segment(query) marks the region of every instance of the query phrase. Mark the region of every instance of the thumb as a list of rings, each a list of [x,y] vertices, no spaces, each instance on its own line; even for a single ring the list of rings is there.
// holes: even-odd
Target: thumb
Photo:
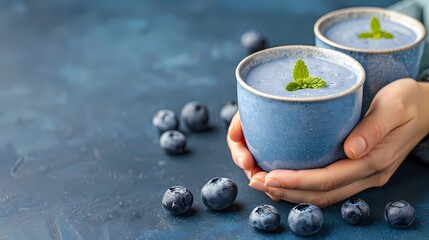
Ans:
[[[387,103],[384,100],[383,103],[374,102],[367,114],[357,125],[352,131],[346,139],[344,145],[344,150],[348,158],[352,159],[356,159],[364,157],[369,152],[391,131],[395,128],[402,125],[406,122],[404,113],[403,108]],[[377,102],[377,99],[373,100]]]

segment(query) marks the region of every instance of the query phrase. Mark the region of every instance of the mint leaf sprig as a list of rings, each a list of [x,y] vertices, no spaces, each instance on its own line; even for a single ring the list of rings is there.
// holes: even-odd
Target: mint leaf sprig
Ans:
[[[358,37],[361,39],[373,38],[376,39],[384,38],[389,39],[393,39],[394,37],[394,35],[388,32],[381,30],[381,26],[379,20],[376,18],[378,17],[373,17],[371,20],[370,24],[371,32],[365,32],[358,34]]]
[[[309,71],[305,63],[302,59],[298,59],[295,64],[293,71],[293,76],[294,82],[289,82],[285,88],[288,91],[295,91],[301,89],[311,88],[315,89],[318,88],[322,88],[326,85],[326,81],[325,81],[318,77],[312,76],[309,75]]]

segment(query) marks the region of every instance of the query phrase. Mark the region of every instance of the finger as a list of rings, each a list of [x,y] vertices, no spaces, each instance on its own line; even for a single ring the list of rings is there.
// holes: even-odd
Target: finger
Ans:
[[[351,159],[357,159],[364,156],[369,152],[392,130],[404,124],[408,121],[405,108],[400,101],[391,97],[384,96],[383,92],[376,96],[367,114],[353,130],[346,139],[344,145],[344,150],[347,156]]]
[[[266,177],[267,173],[261,170],[259,170],[259,171],[253,174],[253,176],[251,176],[249,186],[259,191],[266,192],[267,190],[267,188],[264,183],[265,181],[265,175]]]
[[[227,142],[227,143],[231,153],[231,156],[235,164],[242,169],[247,170],[248,170],[252,169],[255,165],[253,157],[247,148],[246,144],[243,142],[234,142],[230,139],[228,137]]]
[[[242,131],[242,127],[239,112],[237,111],[233,117],[230,124],[228,131],[228,136],[235,142],[240,142],[244,141],[244,137]]]
[[[247,148],[246,144],[243,137],[242,137],[240,141],[236,141],[231,138],[232,135],[242,135],[241,125],[238,114],[237,113],[234,117],[235,120],[232,121],[227,135],[227,143],[231,153],[232,158],[235,164],[242,169],[248,170],[252,169],[255,165],[253,157]],[[239,133],[233,133],[235,132],[241,132]]]
[[[399,138],[409,131],[411,127],[407,126],[392,131],[376,148],[365,157],[373,164],[376,171],[376,173],[350,183],[341,187],[328,191],[306,190],[297,190],[282,188],[278,188],[268,187],[267,192],[273,196],[284,200],[297,203],[304,202],[309,202],[322,207],[332,204],[350,197],[359,192],[372,187],[377,187],[385,185],[393,174],[404,160],[413,146],[407,138],[402,141],[395,141],[395,138]],[[400,149],[397,151],[384,151],[387,149]],[[349,160],[352,161],[359,162],[361,159],[357,160]],[[268,176],[266,176],[266,181],[268,181]]]
[[[260,176],[255,178],[256,179],[257,179],[261,181],[264,181],[266,173],[267,172],[263,172],[258,166],[255,166],[255,167],[249,170],[244,170],[245,173],[249,180],[253,180],[251,179],[256,175]],[[259,175],[260,172],[265,173],[264,175]]]
[[[282,199],[274,197],[274,196],[266,192],[265,194],[272,200],[275,201],[281,201]]]
[[[387,180],[392,175],[389,176],[384,173],[378,173],[380,174],[375,174],[368,177],[334,190],[325,192],[321,191],[303,190],[294,190],[278,188],[267,188],[268,195],[269,194],[276,198],[282,199],[286,201],[296,203],[300,203],[305,202],[314,204],[320,207],[325,207],[351,197],[364,190],[369,188],[374,187],[382,186]]]
[[[393,166],[399,166],[415,146],[418,142],[418,140],[414,139],[411,133],[414,129],[414,125],[409,123],[408,123],[403,126],[395,129],[390,132],[378,145],[373,148],[373,150],[366,155],[365,158],[369,159],[370,168],[374,169],[377,172],[381,172],[385,171]]]
[[[265,186],[270,187],[305,190],[326,191],[330,191],[341,187],[376,173],[382,172],[394,165],[399,166],[415,145],[408,133],[412,131],[412,125],[408,124],[393,130],[369,153],[361,159],[346,159],[337,161],[324,168],[307,170],[275,170],[270,172],[265,179]],[[397,149],[394,151],[391,149]]]
[[[249,186],[259,191],[264,192],[265,192],[268,197],[269,197],[274,201],[279,201],[282,199],[277,198],[266,192],[267,190],[266,186],[264,185],[265,179],[265,175],[266,177],[267,173],[262,171],[259,167],[258,167],[253,170],[253,174],[251,171],[245,170],[245,172],[250,181]]]
[[[369,157],[357,160],[345,159],[337,161],[324,168],[304,170],[272,170],[266,177],[265,184],[268,187],[308,190],[329,191],[351,183],[355,181],[366,177],[375,173],[375,171],[369,161],[371,161]]]

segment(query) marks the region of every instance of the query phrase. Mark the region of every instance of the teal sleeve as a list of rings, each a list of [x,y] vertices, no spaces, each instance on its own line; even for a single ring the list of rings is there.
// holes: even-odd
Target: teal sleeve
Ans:
[[[415,18],[421,21],[423,21],[423,9],[420,3],[416,0],[404,0],[388,7],[388,9],[400,12],[406,14]]]
[[[417,19],[423,22],[426,27],[428,33],[429,31],[429,0],[403,0],[389,7],[389,9],[404,13]],[[413,149],[412,154],[416,156],[424,162],[429,163],[429,136],[427,136]],[[420,80],[429,81],[429,37],[426,37],[425,42],[424,52],[421,65],[421,71]]]
[[[429,0],[403,0],[387,8],[409,15],[419,20],[426,26],[427,32],[429,32],[428,27],[429,29]],[[429,37],[426,37],[424,51],[420,68],[421,72],[426,71],[424,72],[429,72]]]

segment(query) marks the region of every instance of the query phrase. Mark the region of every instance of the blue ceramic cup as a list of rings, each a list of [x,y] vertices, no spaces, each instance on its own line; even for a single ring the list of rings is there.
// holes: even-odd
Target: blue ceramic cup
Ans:
[[[366,72],[366,80],[364,86],[364,97],[362,110],[362,114],[366,113],[375,95],[382,87],[395,80],[408,77],[415,78],[418,76],[420,64],[423,52],[424,39],[426,35],[426,31],[422,23],[415,19],[400,13],[380,8],[364,7],[357,7],[338,10],[328,13],[317,20],[314,26],[315,40],[315,45],[321,47],[340,51],[357,59],[362,65]],[[380,30],[391,33],[393,36],[388,38],[384,37],[376,38],[372,37],[360,38],[359,34],[372,32],[371,23],[374,16],[378,21]]]
[[[343,141],[357,123],[361,115],[363,85],[365,78],[365,72],[361,65],[352,57],[337,51],[311,46],[297,46],[276,47],[257,52],[247,57],[240,62],[236,70],[238,107],[245,139],[248,148],[257,163],[263,170],[268,171],[276,169],[307,169],[323,167],[345,156],[343,149]],[[285,87],[292,78],[291,69],[286,70],[283,66],[294,64],[298,58],[306,61],[311,75],[315,74],[325,79],[327,84],[324,88],[316,89],[304,89],[293,92],[286,92]],[[275,69],[270,69],[269,64],[284,60],[292,62]],[[278,75],[286,81],[280,83],[271,82],[271,75]],[[344,70],[350,75],[343,77],[336,72],[336,68]],[[342,81],[349,84],[344,88],[339,87]],[[257,69],[261,69],[266,72],[258,76]],[[316,59],[313,63],[307,59]],[[264,65],[269,67],[264,69]]]

